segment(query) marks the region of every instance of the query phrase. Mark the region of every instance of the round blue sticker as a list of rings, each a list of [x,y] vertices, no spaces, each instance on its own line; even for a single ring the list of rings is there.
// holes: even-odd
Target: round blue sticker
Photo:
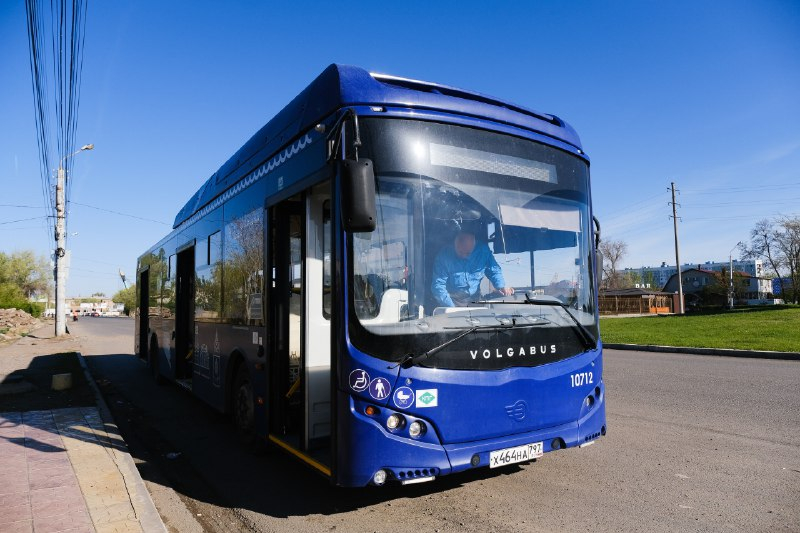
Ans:
[[[369,390],[370,394],[374,399],[378,400],[382,400],[388,397],[391,391],[391,386],[389,382],[385,378],[379,377],[372,380],[369,386]]]
[[[405,409],[413,405],[415,398],[415,394],[413,390],[408,387],[404,386],[398,388],[395,392],[393,397],[395,405],[399,408]]]
[[[349,385],[354,391],[359,392],[366,390],[370,383],[370,378],[369,374],[365,371],[361,369],[356,369],[351,372],[349,378]]]

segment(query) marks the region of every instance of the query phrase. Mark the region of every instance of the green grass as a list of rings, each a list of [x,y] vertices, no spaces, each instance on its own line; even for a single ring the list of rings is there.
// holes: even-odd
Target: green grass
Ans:
[[[698,313],[681,316],[660,316],[629,318],[601,318],[600,327],[601,337],[604,343],[616,343],[689,347],[800,352],[800,307],[792,306],[762,307]]]

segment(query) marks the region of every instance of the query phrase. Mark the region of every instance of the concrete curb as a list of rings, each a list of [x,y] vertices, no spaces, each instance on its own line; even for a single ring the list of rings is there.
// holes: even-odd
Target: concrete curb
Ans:
[[[700,355],[735,357],[800,361],[800,353],[794,352],[763,351],[749,350],[724,349],[681,347],[650,345],[621,344],[615,343],[603,343],[604,348],[620,350],[630,350],[656,352],[677,353],[686,353]]]
[[[160,532],[167,533],[167,529],[158,512],[135,464],[126,447],[124,451],[112,449],[119,469],[129,494],[131,503],[143,531],[148,532]],[[89,370],[83,355],[79,352],[75,352],[88,383],[92,389],[96,398],[97,408],[105,425],[113,427],[117,434],[119,433],[110,411],[102,395]]]

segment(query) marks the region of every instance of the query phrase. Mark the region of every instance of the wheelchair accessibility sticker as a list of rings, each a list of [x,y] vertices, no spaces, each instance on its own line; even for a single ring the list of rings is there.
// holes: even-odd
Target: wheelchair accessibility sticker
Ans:
[[[366,390],[370,383],[370,378],[369,374],[365,371],[361,369],[356,369],[351,372],[349,378],[349,384],[352,390],[359,392]]]

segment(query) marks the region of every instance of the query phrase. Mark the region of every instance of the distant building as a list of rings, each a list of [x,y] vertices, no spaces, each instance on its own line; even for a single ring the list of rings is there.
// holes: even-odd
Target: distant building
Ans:
[[[705,289],[717,288],[717,291],[705,292],[705,297],[716,297],[717,301],[706,301],[701,303],[708,305],[713,305],[721,303],[727,299],[727,288],[730,282],[728,277],[723,277],[722,272],[698,268],[688,268],[681,273],[683,291],[687,304],[694,302],[699,304]],[[734,282],[737,286],[736,290],[737,300],[765,300],[772,297],[772,280],[753,276],[746,272],[734,271]],[[678,292],[677,273],[671,276],[665,285],[663,292]]]
[[[640,280],[645,283],[652,279],[651,283],[654,287],[665,287],[670,278],[678,272],[676,266],[666,264],[666,262],[662,262],[661,266],[657,267],[650,267],[628,268],[624,269],[623,274],[630,272],[638,274]],[[763,265],[763,261],[759,259],[752,260],[733,260],[733,272],[740,272],[748,274],[752,277],[761,278],[765,276],[766,272]],[[708,261],[702,264],[690,263],[684,264],[681,268],[682,272],[690,269],[694,269],[715,272],[728,272],[730,265],[730,261],[716,262]]]
[[[781,286],[781,280],[782,280],[784,288],[788,294],[790,298],[793,285],[792,284],[792,278],[775,278],[771,280],[772,284],[772,291],[775,296],[782,295]]]
[[[110,298],[93,298],[83,299],[75,298],[67,301],[66,304],[71,312],[77,312],[80,316],[97,315],[105,316],[116,310],[117,305]],[[83,300],[90,300],[88,301],[81,301]]]

